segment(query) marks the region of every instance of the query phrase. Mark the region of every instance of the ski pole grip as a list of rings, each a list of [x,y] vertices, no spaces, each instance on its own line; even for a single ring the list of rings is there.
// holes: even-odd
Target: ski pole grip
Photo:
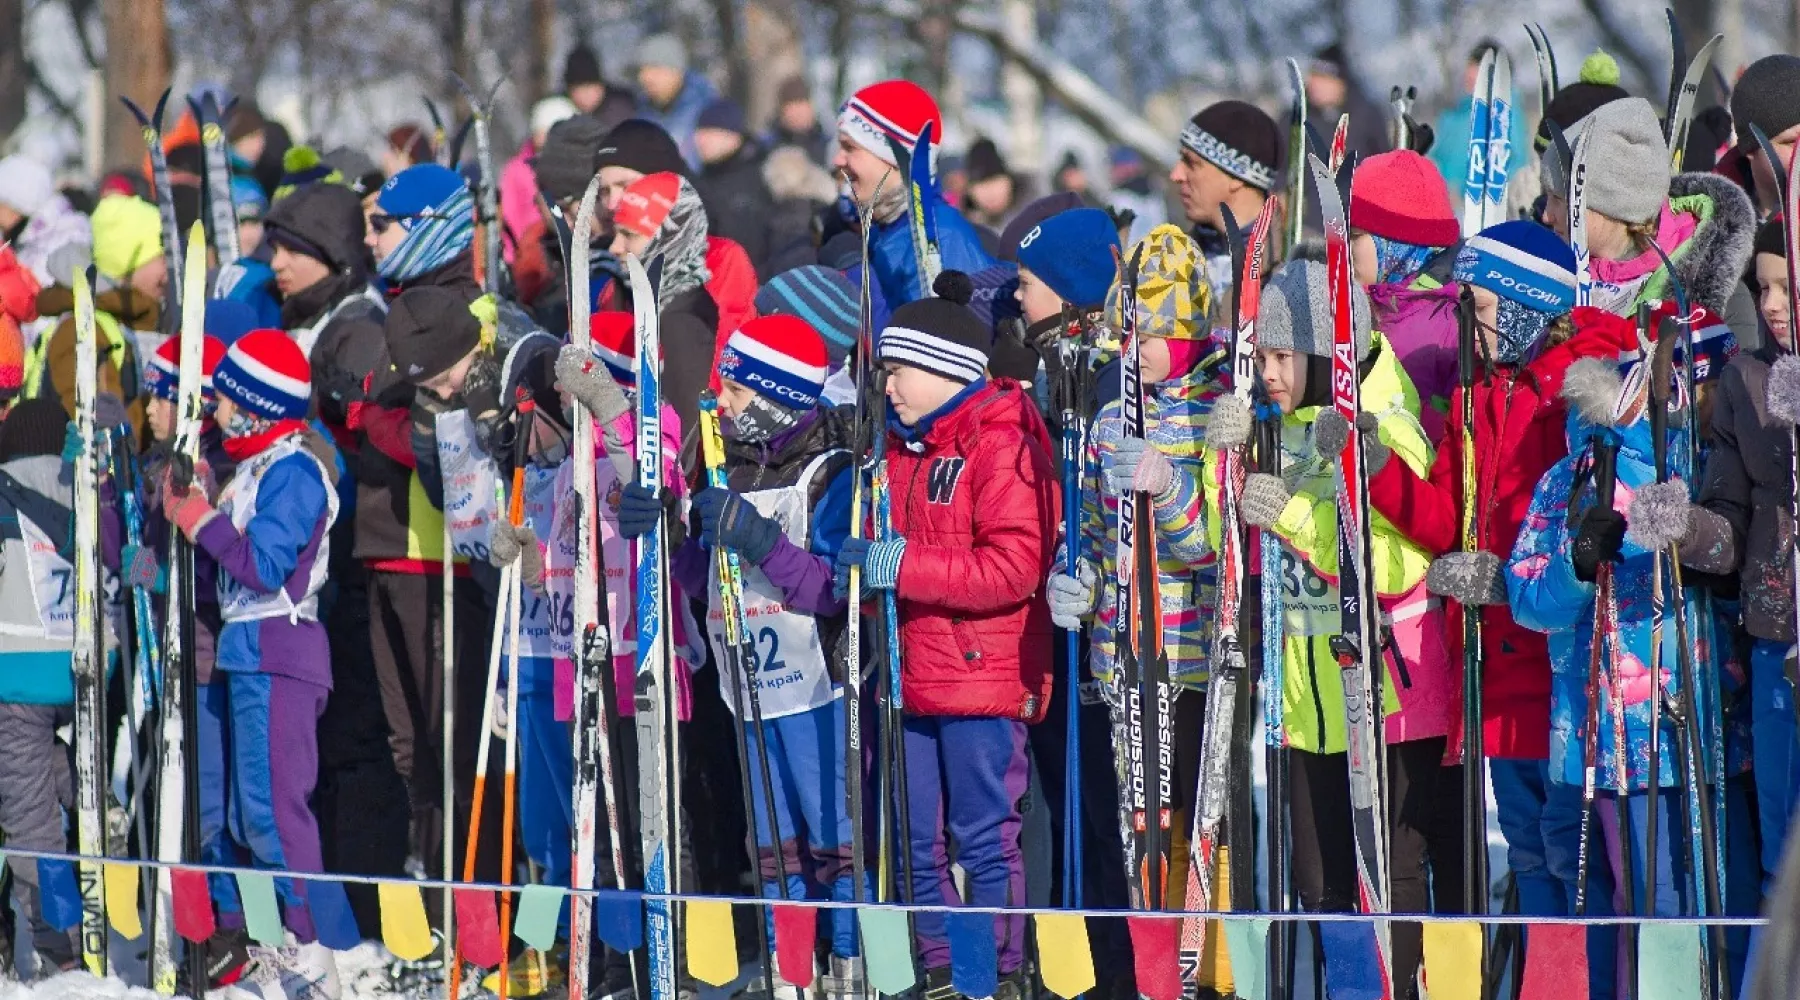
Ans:
[[[1471,286],[1464,285],[1458,298],[1457,317],[1459,331],[1458,346],[1458,359],[1460,383],[1465,392],[1471,389],[1475,378],[1476,352],[1475,342],[1478,335],[1475,318],[1475,308]]]

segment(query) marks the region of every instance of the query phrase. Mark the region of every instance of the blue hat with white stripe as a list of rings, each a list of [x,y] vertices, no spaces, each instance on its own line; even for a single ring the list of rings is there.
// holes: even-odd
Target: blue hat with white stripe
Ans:
[[[803,320],[824,338],[830,356],[834,363],[848,354],[855,344],[860,324],[860,298],[858,290],[841,271],[817,264],[794,268],[772,277],[756,293],[755,306],[759,316],[788,315]]]
[[[1459,251],[1454,264],[1454,280],[1478,286],[1534,310],[1555,315],[1568,312],[1574,305],[1576,288],[1575,259],[1572,249],[1551,230],[1535,222],[1515,220],[1492,225],[1467,240]]]

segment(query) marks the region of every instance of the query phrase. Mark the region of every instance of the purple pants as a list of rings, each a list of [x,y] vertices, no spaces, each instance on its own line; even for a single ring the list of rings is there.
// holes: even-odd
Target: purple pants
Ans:
[[[967,875],[967,904],[978,906],[1025,905],[1025,877],[1020,845],[1021,817],[1018,804],[1026,793],[1028,776],[1027,727],[1020,721],[994,718],[908,717],[904,724],[904,750],[908,796],[913,903],[950,907],[962,903],[952,878],[950,844],[955,844],[956,860]],[[920,954],[927,969],[949,967],[950,955],[945,919],[941,914],[919,913],[914,920]],[[999,974],[1006,975],[1022,965],[1025,924],[1023,915],[995,917]]]

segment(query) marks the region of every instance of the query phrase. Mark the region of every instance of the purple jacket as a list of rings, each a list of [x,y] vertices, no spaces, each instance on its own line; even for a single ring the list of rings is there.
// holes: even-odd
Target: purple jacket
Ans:
[[[1439,442],[1444,429],[1451,391],[1458,382],[1458,332],[1456,312],[1458,292],[1455,284],[1427,288],[1396,284],[1379,284],[1366,287],[1371,303],[1374,328],[1381,332],[1415,386],[1420,404],[1420,422],[1430,442]]]
[[[214,559],[220,572],[256,594],[272,594],[283,588],[297,602],[304,597],[330,523],[329,494],[332,487],[307,455],[293,454],[268,466],[256,496],[256,511],[242,533],[220,512],[201,526],[195,543]],[[272,673],[331,688],[329,646],[325,629],[318,621],[277,616],[251,621],[224,623],[218,638],[217,670]]]

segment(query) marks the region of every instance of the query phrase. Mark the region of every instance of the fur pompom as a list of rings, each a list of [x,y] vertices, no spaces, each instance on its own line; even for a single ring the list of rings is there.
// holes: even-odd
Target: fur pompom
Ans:
[[[1587,422],[1598,427],[1613,427],[1615,407],[1623,387],[1621,378],[1614,364],[1609,360],[1598,358],[1585,358],[1570,365],[1564,377],[1562,396]]]
[[[1693,510],[1687,485],[1678,478],[1664,483],[1651,483],[1636,490],[1629,509],[1627,538],[1648,551],[1659,551],[1685,540],[1693,525]]]
[[[1792,354],[1782,354],[1770,368],[1767,379],[1766,394],[1766,405],[1769,416],[1783,426],[1793,426],[1800,423],[1800,357]]]

